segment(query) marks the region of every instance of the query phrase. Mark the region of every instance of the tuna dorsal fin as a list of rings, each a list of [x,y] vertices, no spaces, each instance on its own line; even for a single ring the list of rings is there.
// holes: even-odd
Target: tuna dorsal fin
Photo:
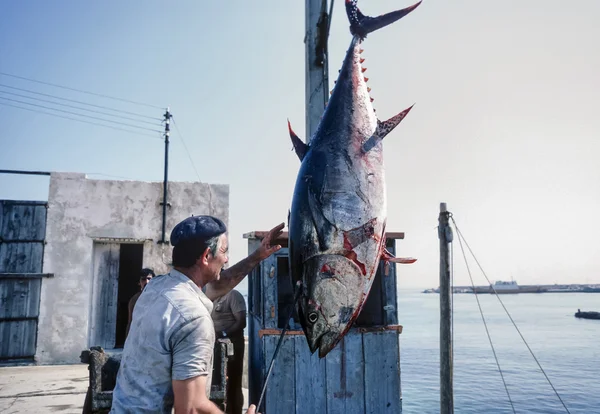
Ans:
[[[364,16],[357,6],[357,0],[345,0],[346,10],[350,23],[350,30],[353,35],[357,35],[363,40],[367,34],[384,27],[398,20],[408,14],[420,5],[421,1],[407,8],[395,11],[376,17]]]
[[[414,106],[414,103],[412,106],[406,109],[388,120],[383,122],[378,120],[377,127],[375,132],[368,140],[363,143],[362,148],[365,153],[370,150],[382,141],[384,137],[390,133],[406,116]]]
[[[308,150],[308,146],[298,137],[292,129],[289,119],[288,121],[288,127],[290,135],[294,148],[295,151],[300,161],[302,161],[305,155]]]

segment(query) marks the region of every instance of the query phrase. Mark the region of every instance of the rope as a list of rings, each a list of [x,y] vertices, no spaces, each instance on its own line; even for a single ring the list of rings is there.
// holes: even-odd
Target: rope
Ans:
[[[483,312],[475,287],[471,272],[461,240],[462,236],[457,227],[457,231],[459,235],[458,239],[461,249],[467,270],[475,296],[480,313],[486,332],[498,369],[512,409],[513,413],[517,414],[516,413],[515,408],[508,389],[495,349],[493,343]],[[450,217],[456,228],[456,224],[451,215]]]
[[[262,389],[258,404],[256,406],[256,411],[259,412],[267,386],[269,378],[273,369],[275,360],[283,341],[285,333],[287,330],[287,323],[283,328],[279,338],[279,340],[272,358],[269,367],[268,371],[265,377],[265,381]],[[302,289],[301,288],[302,284],[301,281],[297,281],[296,286],[296,291],[294,297],[293,304],[295,305],[299,298]],[[289,313],[287,320],[289,321],[293,315],[294,307],[292,306]]]
[[[570,414],[570,412],[546,373],[539,362],[534,353],[527,342],[507,309],[486,274],[481,265],[474,254],[469,245],[462,235],[460,231],[453,218],[452,217],[452,221],[456,229],[459,236],[459,241],[461,237],[462,238],[482,273],[489,284],[495,295],[498,300],[521,338],[549,384],[557,397],[566,411],[566,412]]]

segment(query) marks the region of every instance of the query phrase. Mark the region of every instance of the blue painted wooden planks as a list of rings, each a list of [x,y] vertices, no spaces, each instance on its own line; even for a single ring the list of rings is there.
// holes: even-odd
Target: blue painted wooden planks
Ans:
[[[278,354],[268,383],[266,392],[264,410],[260,410],[264,414],[281,414],[286,413],[293,414],[296,412],[295,407],[296,400],[295,377],[295,345],[294,336],[286,335],[284,339]],[[264,355],[265,369],[266,374],[279,339],[279,335],[269,335],[264,337],[265,351]]]
[[[374,414],[389,413],[401,413],[401,407],[399,339],[397,331],[375,332],[363,335],[365,378],[365,396],[366,408],[364,413]]]
[[[363,414],[365,406],[364,365],[362,339],[362,334],[355,331],[350,331],[338,345],[326,356],[327,384],[327,414]]]
[[[318,351],[311,355],[306,339],[304,335],[294,335],[296,343],[295,377],[296,381],[296,413],[316,413],[323,412],[326,405],[326,360],[318,358]]]

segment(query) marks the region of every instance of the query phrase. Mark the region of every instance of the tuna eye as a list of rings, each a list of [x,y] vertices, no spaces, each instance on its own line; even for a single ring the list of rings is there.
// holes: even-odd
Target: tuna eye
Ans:
[[[310,312],[308,315],[308,321],[313,324],[318,320],[318,314],[315,312]]]

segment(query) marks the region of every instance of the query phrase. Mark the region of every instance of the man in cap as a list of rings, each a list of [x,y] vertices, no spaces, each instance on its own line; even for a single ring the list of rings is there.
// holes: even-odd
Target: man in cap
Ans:
[[[212,372],[215,335],[211,314],[213,307],[212,300],[228,293],[258,264],[282,247],[273,243],[281,234],[283,223],[273,228],[263,240],[259,248],[246,258],[228,269],[223,269],[228,260],[228,244],[225,224],[219,219],[209,216],[192,216],[177,224],[172,231],[170,240],[173,247],[172,262],[173,268],[168,274],[155,277],[146,287],[136,303],[129,335],[125,344],[113,397],[111,413],[170,413],[174,407],[176,413],[223,413],[220,409],[209,400]],[[248,414],[255,414],[255,408],[252,404],[248,410]]]

